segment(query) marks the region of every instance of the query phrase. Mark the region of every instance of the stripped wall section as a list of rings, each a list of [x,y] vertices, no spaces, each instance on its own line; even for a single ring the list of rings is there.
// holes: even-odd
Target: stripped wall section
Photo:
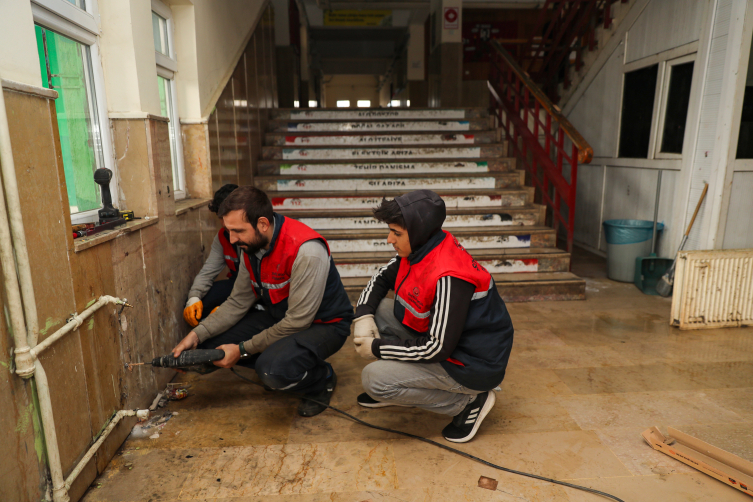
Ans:
[[[261,150],[263,133],[266,128],[268,110],[277,106],[277,95],[275,70],[274,17],[272,9],[269,5],[262,14],[254,32],[241,56],[206,123],[203,127],[206,132],[209,153],[208,162],[211,167],[211,194],[225,184],[230,183],[241,185],[252,184]],[[193,139],[200,136],[192,124],[183,124],[185,146],[189,136]]]

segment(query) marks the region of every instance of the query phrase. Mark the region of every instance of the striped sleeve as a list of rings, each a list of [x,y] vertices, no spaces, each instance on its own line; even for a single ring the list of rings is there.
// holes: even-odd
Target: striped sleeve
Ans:
[[[387,264],[379,268],[375,273],[362,292],[359,298],[356,309],[355,318],[365,315],[374,314],[380,302],[387,294],[394,287],[400,263],[400,258],[396,256],[390,260]]]
[[[392,340],[376,339],[372,344],[372,351],[376,357],[383,359],[430,363],[443,361],[450,357],[458,343],[462,334],[471,300],[475,289],[474,285],[455,277],[445,276],[438,280],[435,298],[430,312],[431,320],[428,331],[415,339],[405,340]]]

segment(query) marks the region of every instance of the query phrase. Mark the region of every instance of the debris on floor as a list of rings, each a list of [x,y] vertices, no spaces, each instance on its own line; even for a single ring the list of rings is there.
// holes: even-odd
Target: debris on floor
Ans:
[[[157,415],[144,422],[139,423],[133,428],[129,437],[132,439],[141,439],[146,438],[155,439],[159,438],[159,432],[172,417],[175,413],[167,411],[161,415]]]
[[[753,497],[753,463],[673,428],[668,426],[668,435],[664,436],[657,427],[652,427],[641,433],[644,440],[655,449],[684,463]]]
[[[190,388],[190,384],[182,382],[178,382],[172,383],[173,382],[167,384],[165,391],[166,396],[170,400],[180,400],[186,398],[188,395],[188,389]]]
[[[496,491],[498,485],[498,481],[492,478],[484,477],[486,476],[481,476],[478,481],[478,486],[481,488],[487,489],[492,491]]]

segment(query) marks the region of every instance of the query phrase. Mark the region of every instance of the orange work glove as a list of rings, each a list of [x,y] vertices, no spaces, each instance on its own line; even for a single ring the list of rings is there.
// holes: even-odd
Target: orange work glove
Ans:
[[[218,310],[219,306],[215,307],[210,313],[210,315],[214,313]]]
[[[203,309],[203,305],[200,299],[194,297],[189,299],[188,303],[184,310],[183,315],[184,319],[190,326],[195,327],[199,324],[199,321],[202,315]]]

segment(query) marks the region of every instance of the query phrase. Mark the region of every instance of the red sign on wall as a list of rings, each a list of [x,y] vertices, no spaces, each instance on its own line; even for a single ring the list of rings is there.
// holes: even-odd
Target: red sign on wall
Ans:
[[[444,7],[444,29],[459,29],[459,7]]]

